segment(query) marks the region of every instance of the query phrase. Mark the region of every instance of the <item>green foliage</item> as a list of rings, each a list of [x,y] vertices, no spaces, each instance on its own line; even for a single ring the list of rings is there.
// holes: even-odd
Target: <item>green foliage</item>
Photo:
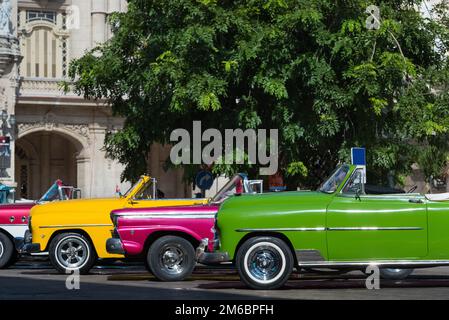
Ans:
[[[107,42],[71,63],[69,73],[76,91],[88,98],[107,98],[115,114],[126,118],[124,130],[108,135],[104,145],[108,154],[126,165],[125,178],[134,178],[145,169],[147,152],[153,142],[167,143],[172,129],[183,128],[192,131],[192,120],[201,120],[204,128],[216,128],[223,132],[227,128],[279,128],[280,165],[290,187],[300,184],[315,186],[339,161],[349,161],[349,149],[353,146],[364,146],[368,149],[369,181],[384,181],[387,173],[402,177],[410,171],[410,165],[418,160],[418,156],[438,151],[442,159],[446,157],[449,122],[449,71],[446,54],[449,44],[447,1],[436,7],[433,20],[423,17],[415,9],[422,1],[377,1],[381,16],[380,30],[368,30],[365,25],[367,7],[373,1],[289,0],[253,0],[249,1],[199,0],[130,0],[128,13],[115,13],[110,19],[115,35]],[[216,165],[214,173],[242,171],[257,172],[257,166]],[[434,174],[443,162],[420,161],[427,174]],[[190,176],[198,167],[188,165],[186,172]]]
[[[296,176],[305,177],[308,175],[308,171],[306,166],[301,162],[293,162],[289,164],[286,171],[286,175],[289,176]]]

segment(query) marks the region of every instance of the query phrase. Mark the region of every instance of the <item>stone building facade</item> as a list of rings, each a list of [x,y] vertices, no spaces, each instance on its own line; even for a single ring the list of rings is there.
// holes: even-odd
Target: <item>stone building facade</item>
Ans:
[[[124,120],[112,116],[110,108],[102,101],[88,101],[72,93],[62,94],[59,83],[66,78],[69,60],[82,56],[86,51],[107,40],[112,35],[106,18],[113,12],[123,12],[128,8],[125,0],[0,0],[0,10],[6,14],[0,16],[0,108],[1,136],[10,138],[9,149],[6,142],[1,149],[3,161],[0,165],[0,183],[16,187],[16,198],[37,199],[55,179],[62,179],[65,183],[81,188],[84,197],[113,196],[117,185],[125,192],[129,183],[119,183],[123,167],[118,163],[106,158],[102,148],[106,132],[120,129]],[[182,172],[170,171],[166,172],[161,168],[170,150],[155,144],[150,153],[151,163],[148,171],[160,181],[160,188],[168,197],[183,197],[192,195],[190,188],[181,182]],[[6,27],[1,21],[9,20]]]

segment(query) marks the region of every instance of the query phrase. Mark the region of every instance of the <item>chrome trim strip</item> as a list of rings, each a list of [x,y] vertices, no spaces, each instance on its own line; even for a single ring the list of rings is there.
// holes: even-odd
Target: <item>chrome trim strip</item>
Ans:
[[[254,232],[273,231],[324,231],[327,229],[324,227],[317,227],[313,228],[261,228],[255,229],[247,228],[237,229],[234,231],[239,232]]]
[[[299,262],[298,265],[306,267],[353,267],[373,265],[383,266],[387,267],[389,266],[393,267],[400,266],[406,267],[407,266],[438,266],[449,265],[449,260],[393,260],[383,260],[381,261],[329,261],[325,262],[319,261],[315,261]]]
[[[328,231],[388,231],[407,230],[423,230],[423,228],[419,227],[336,227],[332,228],[327,228]]]
[[[77,225],[57,225],[43,226],[38,227],[42,229],[47,228],[64,228],[83,227],[113,227],[113,225],[111,224],[81,224]]]
[[[302,228],[256,228],[258,229],[250,228],[235,229],[236,232],[253,232],[276,231],[390,231],[405,230],[409,231],[414,230],[424,230],[420,227],[341,227],[329,228],[321,227],[309,228],[306,227]]]

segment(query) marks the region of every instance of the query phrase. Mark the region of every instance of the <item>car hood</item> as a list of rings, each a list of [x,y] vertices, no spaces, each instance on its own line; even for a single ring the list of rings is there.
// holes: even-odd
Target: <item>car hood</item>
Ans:
[[[122,207],[126,200],[122,198],[98,198],[94,199],[81,199],[60,201],[56,201],[36,206],[32,208],[31,213],[34,216],[42,215],[43,214],[47,215],[51,214],[60,215],[65,215],[65,216],[73,214],[79,216],[86,214],[92,215],[108,213],[112,210]]]

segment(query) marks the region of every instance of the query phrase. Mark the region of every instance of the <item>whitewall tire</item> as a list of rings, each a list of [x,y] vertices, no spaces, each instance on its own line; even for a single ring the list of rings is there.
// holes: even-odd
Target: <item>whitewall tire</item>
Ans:
[[[294,261],[292,253],[288,245],[283,241],[275,237],[254,237],[246,241],[239,249],[236,256],[236,263],[239,274],[242,281],[251,288],[263,290],[276,289],[284,285],[288,280],[293,269]]]

